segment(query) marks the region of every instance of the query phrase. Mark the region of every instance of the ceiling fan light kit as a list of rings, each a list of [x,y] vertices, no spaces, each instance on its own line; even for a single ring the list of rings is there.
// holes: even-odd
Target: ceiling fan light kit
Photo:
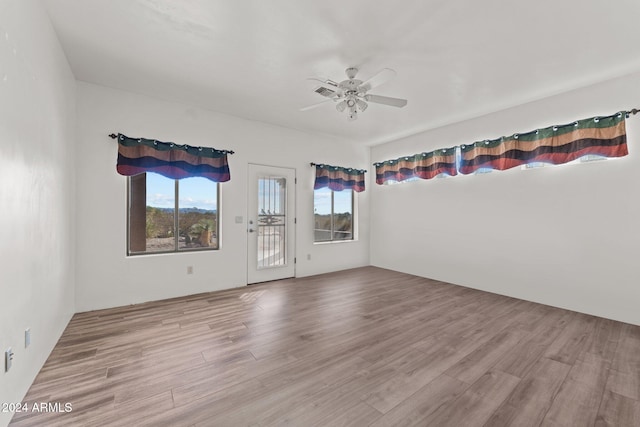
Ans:
[[[331,101],[336,102],[336,111],[341,112],[348,111],[348,120],[351,121],[357,120],[358,112],[364,112],[368,107],[368,103],[375,103],[402,108],[407,104],[407,99],[394,98],[370,94],[366,93],[373,88],[385,83],[396,75],[395,71],[388,68],[382,70],[364,82],[355,78],[358,72],[358,68],[350,67],[345,70],[348,79],[337,83],[333,80],[314,77],[309,79],[321,82],[321,86],[317,87],[314,91],[322,96],[329,98],[322,102],[301,108],[301,111],[306,111],[317,107]]]

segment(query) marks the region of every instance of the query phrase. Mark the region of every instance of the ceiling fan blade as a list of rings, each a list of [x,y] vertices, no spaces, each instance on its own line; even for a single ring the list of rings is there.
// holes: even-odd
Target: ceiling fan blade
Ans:
[[[402,99],[383,96],[367,94],[365,97],[366,101],[374,103],[382,104],[401,108],[407,105],[407,99]]]
[[[338,83],[333,81],[332,80],[319,77],[310,77],[306,79],[319,82],[326,86],[327,86],[334,89],[338,87]]]
[[[307,111],[318,107],[329,102],[330,101],[334,101],[333,97],[328,99],[326,99],[318,103],[314,104],[304,107],[300,108],[300,111]]]
[[[364,82],[360,87],[361,90],[365,92],[386,82],[395,77],[396,73],[394,70],[388,68],[384,68],[376,74]]]

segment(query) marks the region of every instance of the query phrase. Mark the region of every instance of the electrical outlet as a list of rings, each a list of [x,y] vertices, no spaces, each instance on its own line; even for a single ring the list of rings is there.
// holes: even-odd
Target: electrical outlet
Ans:
[[[31,343],[31,333],[30,328],[26,328],[28,329],[25,329],[25,348],[29,347],[29,346]]]
[[[191,275],[192,273],[193,275],[193,266],[187,266],[187,274]]]
[[[307,260],[311,260],[311,254],[307,254]]]
[[[11,348],[8,348],[5,352],[5,372],[8,372],[10,369],[12,365],[12,362],[14,354]]]

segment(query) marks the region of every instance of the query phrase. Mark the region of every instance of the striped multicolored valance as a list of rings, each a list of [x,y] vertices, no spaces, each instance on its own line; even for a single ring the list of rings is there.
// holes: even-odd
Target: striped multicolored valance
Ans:
[[[403,157],[373,164],[376,168],[376,184],[384,184],[388,182],[401,182],[412,178],[431,179],[441,174],[445,174],[453,176],[457,174],[456,165],[456,148],[452,147]]]
[[[357,192],[361,192],[365,190],[365,176],[366,170],[334,166],[323,164],[312,164],[316,169],[316,176],[314,189],[318,189],[326,187],[334,191],[351,190]]]
[[[586,155],[596,155],[606,157],[621,157],[628,154],[626,139],[625,122],[626,112],[621,112],[611,116],[590,118],[559,126],[554,126],[530,132],[492,140],[480,141],[470,145],[461,145],[461,160],[458,171],[463,174],[470,174],[480,169],[489,169],[504,170],[534,162],[543,162],[555,164],[563,164],[577,159]]]
[[[203,177],[215,182],[225,182],[230,180],[230,175],[227,158],[227,154],[233,154],[232,151],[212,149],[208,147],[196,147],[185,145],[181,145],[142,138],[131,138],[121,134],[111,136],[117,138],[119,146],[117,164],[117,172],[122,175],[131,176],[147,172],[154,172],[172,179],[180,179],[190,177]]]

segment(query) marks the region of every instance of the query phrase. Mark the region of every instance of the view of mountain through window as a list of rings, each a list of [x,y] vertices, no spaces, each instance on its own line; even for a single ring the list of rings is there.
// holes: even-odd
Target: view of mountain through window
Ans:
[[[339,240],[353,240],[353,190],[348,190],[336,192],[326,188],[322,188],[314,191],[314,242],[321,242]]]
[[[218,184],[204,178],[187,178],[179,180],[170,179],[155,173],[147,173],[132,177],[130,183],[129,218],[130,229],[129,238],[129,252],[133,254],[146,253],[169,252],[181,250],[218,249]]]

